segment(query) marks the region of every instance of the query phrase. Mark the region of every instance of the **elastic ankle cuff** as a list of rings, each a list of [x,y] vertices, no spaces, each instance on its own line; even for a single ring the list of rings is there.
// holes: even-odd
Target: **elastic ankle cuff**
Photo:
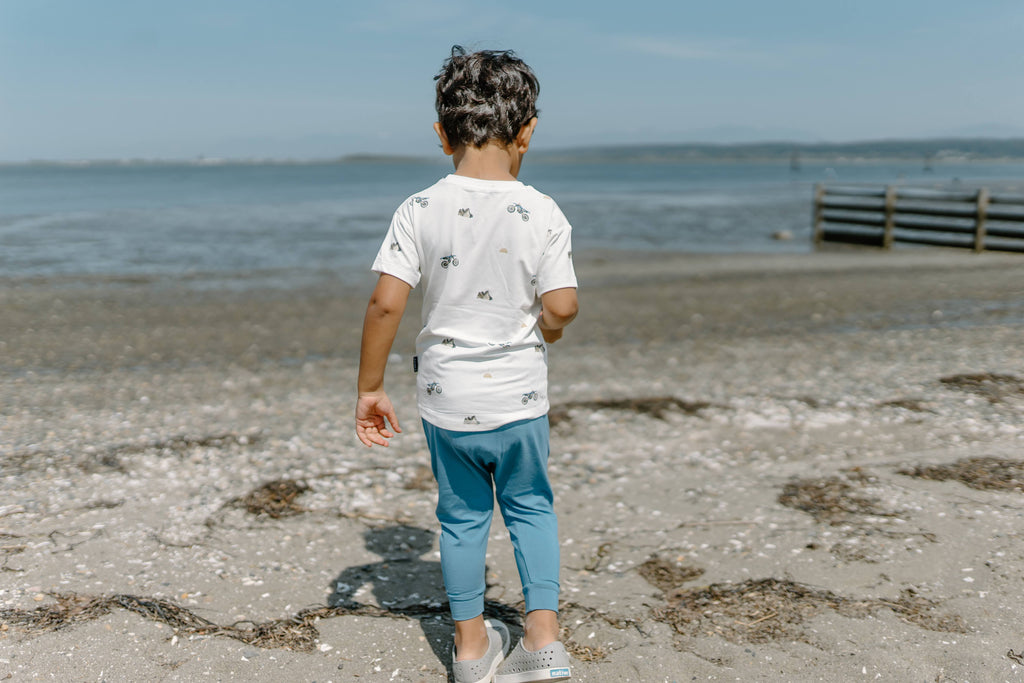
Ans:
[[[540,609],[558,612],[559,598],[559,589],[557,585],[553,586],[541,584],[535,584],[524,588],[524,594],[526,610],[528,612]]]
[[[462,621],[472,619],[482,614],[484,607],[484,600],[483,596],[474,597],[466,599],[453,599],[449,595],[449,604],[452,618],[457,621]]]

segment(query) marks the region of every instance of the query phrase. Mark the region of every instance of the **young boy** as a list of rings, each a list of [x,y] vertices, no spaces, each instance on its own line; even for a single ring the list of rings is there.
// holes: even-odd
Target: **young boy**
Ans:
[[[547,343],[554,343],[577,314],[576,279],[571,258],[570,225],[553,200],[516,179],[536,125],[538,82],[531,69],[510,51],[481,51],[469,54],[457,45],[435,79],[438,122],[433,125],[445,154],[453,157],[455,172],[406,200],[398,209],[372,269],[380,275],[365,316],[359,373],[356,431],[364,445],[385,445],[401,429],[383,383],[386,362],[411,289],[423,282],[422,329],[416,339],[418,404],[440,493],[436,511],[441,526],[441,564],[455,626],[453,669],[456,682],[520,683],[569,679],[569,658],[558,638],[559,550],[552,492],[546,473],[548,453]],[[513,544],[526,604],[525,634],[508,658],[508,630],[499,620],[484,620],[485,555],[495,493]]]

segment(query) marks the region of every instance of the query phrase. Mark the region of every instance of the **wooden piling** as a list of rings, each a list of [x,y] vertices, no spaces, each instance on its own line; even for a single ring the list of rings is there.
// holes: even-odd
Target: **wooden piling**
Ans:
[[[897,197],[896,187],[892,185],[888,185],[885,190],[884,211],[884,223],[882,245],[884,249],[891,249],[894,237],[895,219],[895,213]]]
[[[980,188],[977,193],[973,250],[977,253],[983,252],[986,233],[986,222],[989,200],[989,192],[987,188]]]
[[[815,184],[812,226],[812,235],[815,246],[819,246],[824,240],[824,207],[825,185],[821,183]]]

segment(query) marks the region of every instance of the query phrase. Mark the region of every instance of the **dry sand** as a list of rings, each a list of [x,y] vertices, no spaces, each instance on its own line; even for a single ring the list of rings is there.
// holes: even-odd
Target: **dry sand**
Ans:
[[[1024,302],[1024,261],[1022,257],[908,250],[899,252],[841,251],[795,256],[666,256],[582,255],[582,316],[552,350],[552,472],[563,541],[563,619],[578,681],[783,680],[1011,681],[1024,674]],[[389,450],[358,447],[351,426],[359,326],[368,289],[333,281],[295,290],[204,290],[190,282],[5,281],[0,292],[0,680],[442,681],[450,664],[450,625],[440,579],[431,482],[408,363],[417,315],[406,320],[388,380],[406,431]],[[515,623],[521,597],[507,533],[496,521],[490,545],[488,611]]]

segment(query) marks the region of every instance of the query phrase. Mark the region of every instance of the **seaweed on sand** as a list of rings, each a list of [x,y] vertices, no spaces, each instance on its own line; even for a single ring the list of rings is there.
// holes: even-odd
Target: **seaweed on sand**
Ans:
[[[563,422],[568,422],[572,419],[570,411],[578,409],[595,411],[607,409],[649,415],[654,418],[664,420],[670,411],[678,411],[688,415],[696,415],[702,410],[712,407],[711,403],[703,401],[689,401],[670,396],[660,397],[584,400],[567,402],[552,408],[549,412],[549,422],[553,426]]]
[[[801,479],[787,483],[778,498],[779,504],[806,512],[814,517],[816,521],[836,525],[848,522],[855,516],[865,516],[898,517],[898,513],[882,508],[877,500],[860,494],[854,485],[863,486],[877,480],[858,469],[843,472],[843,476]]]
[[[1015,394],[1024,395],[1024,379],[1011,375],[991,373],[976,373],[974,374],[960,374],[940,378],[939,382],[948,387],[986,397],[991,403],[998,403],[1008,396]]]
[[[959,460],[949,465],[919,466],[898,470],[898,474],[936,481],[955,480],[975,489],[982,490],[1011,491],[1024,492],[1024,461],[986,456],[980,456]]]
[[[618,630],[623,630],[631,627],[640,629],[637,620],[627,617],[618,617],[601,610],[579,604],[575,602],[561,602],[559,606],[560,620],[563,624],[560,635],[567,651],[577,660],[588,662],[601,661],[607,658],[609,651],[603,646],[593,646],[585,645],[575,640],[573,636],[575,631],[592,625],[596,622],[602,622]]]
[[[887,407],[900,408],[912,412],[921,413],[925,412],[932,413],[936,412],[926,406],[927,399],[915,398],[911,398],[907,397],[888,400],[875,404],[880,407]]]
[[[304,652],[315,651],[320,636],[317,625],[320,620],[344,616],[362,616],[398,619],[449,616],[449,605],[434,602],[413,604],[402,608],[389,608],[353,602],[332,606],[321,606],[304,609],[289,617],[261,622],[244,620],[225,625],[220,625],[168,600],[124,594],[101,596],[70,593],[49,593],[55,603],[28,610],[0,607],[0,631],[7,632],[14,629],[31,636],[60,630],[105,616],[116,609],[128,610],[150,620],[168,625],[179,635],[204,637],[215,636],[226,637],[260,648],[275,648]],[[563,639],[568,650],[578,659],[585,661],[597,661],[606,658],[606,651],[576,643],[568,631],[563,629]],[[566,613],[581,613],[585,616],[601,618],[618,629],[634,624],[629,620],[618,620],[575,603],[563,603],[559,609]],[[485,603],[485,614],[513,623],[522,616],[516,607],[488,599]]]
[[[964,632],[966,627],[961,617],[937,612],[940,603],[918,596],[912,588],[904,591],[896,601],[872,598],[857,599],[844,597],[829,591],[790,581],[766,578],[734,584],[725,583],[678,591],[668,594],[666,606],[653,609],[654,618],[671,626],[680,636],[697,637],[704,635],[718,635],[733,642],[760,643],[776,640],[806,641],[802,624],[828,609],[849,618],[864,618],[880,609],[889,609],[901,619],[929,630],[949,632]]]
[[[152,618],[187,632],[203,630],[215,625],[210,622],[165,600],[143,598],[131,595],[93,596],[70,593],[50,593],[56,602],[32,610],[0,609],[0,621],[6,627],[14,627],[29,634],[36,634],[64,629],[75,624],[92,620],[110,613],[114,608],[123,608]]]
[[[265,515],[274,519],[297,515],[307,511],[294,500],[301,494],[311,488],[305,482],[289,479],[269,481],[245,495],[227,502],[226,507],[232,507],[241,508],[254,515]]]
[[[663,591],[667,592],[679,587],[683,584],[699,577],[704,573],[704,569],[682,565],[653,555],[638,568],[639,574],[650,584]]]
[[[30,635],[59,630],[83,622],[99,618],[118,608],[134,612],[151,620],[170,625],[177,634],[193,636],[225,636],[260,648],[279,648],[305,652],[314,650],[319,636],[316,624],[320,619],[343,615],[389,616],[399,618],[406,615],[370,605],[351,605],[305,609],[288,618],[259,622],[240,621],[229,625],[219,625],[167,600],[122,594],[109,596],[90,596],[71,593],[51,594],[57,603],[30,610],[0,609],[0,621],[5,628],[14,627]]]

